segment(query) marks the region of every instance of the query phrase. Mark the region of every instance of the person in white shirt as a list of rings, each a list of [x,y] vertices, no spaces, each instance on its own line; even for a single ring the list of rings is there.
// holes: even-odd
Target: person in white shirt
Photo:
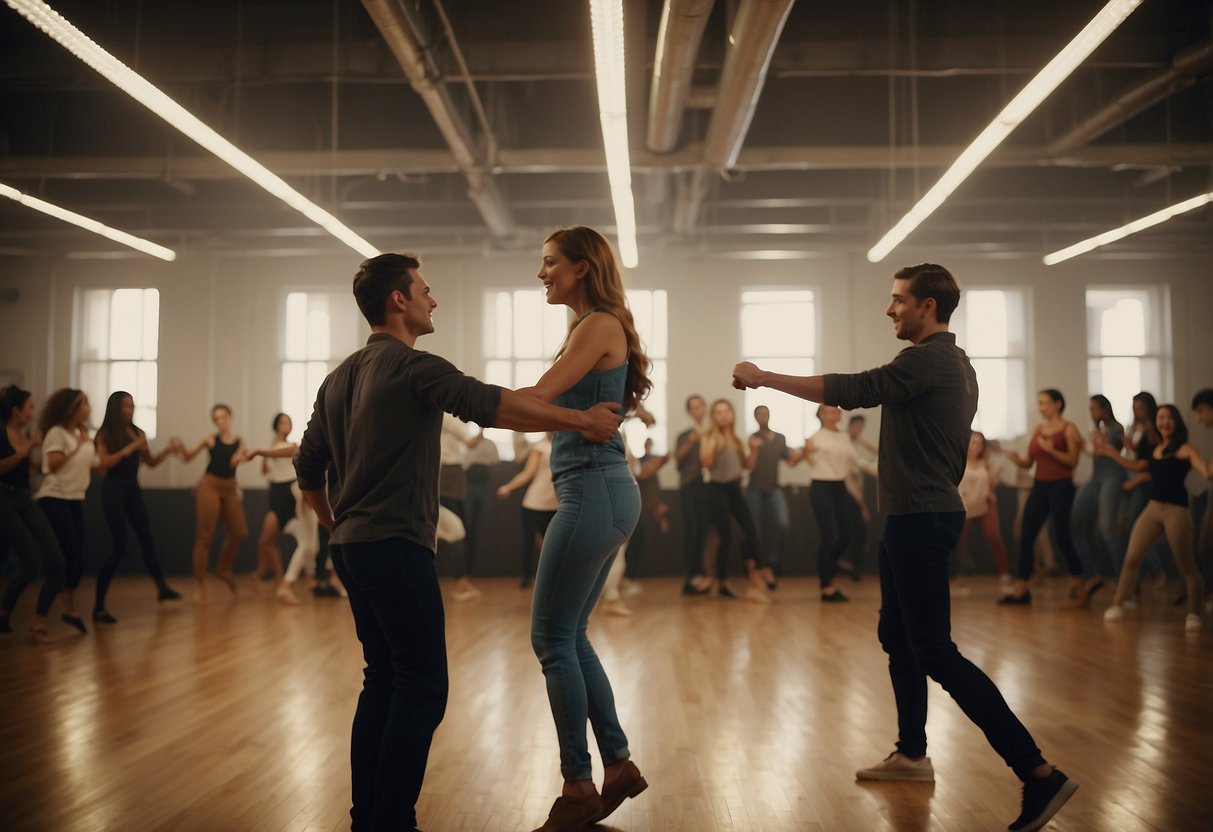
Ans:
[[[875,472],[875,466],[860,458],[848,433],[839,430],[842,414],[840,408],[822,404],[816,413],[823,427],[804,444],[804,456],[809,465],[812,481],[810,487],[810,500],[821,537],[818,552],[818,565],[821,599],[826,602],[842,602],[850,600],[834,583],[837,563],[848,549],[855,531],[847,520],[853,513],[853,507],[846,502],[853,500],[846,487],[846,480],[854,468]]]
[[[287,439],[294,427],[290,418],[286,413],[277,413],[271,423],[276,437],[269,448],[248,450],[247,455],[250,460],[258,456],[262,457],[262,473],[269,479],[269,501],[258,542],[258,562],[253,574],[254,586],[268,569],[274,576],[276,597],[285,604],[297,605],[299,601],[285,577],[279,544],[279,534],[292,534],[298,542],[295,555],[305,557],[310,553],[314,557],[314,545],[318,545],[318,520],[302,503],[301,494],[297,486],[293,460],[299,446]],[[311,525],[316,528],[314,536],[307,533],[312,530],[299,528],[306,523],[295,523],[303,512],[311,514]]]
[[[497,445],[486,437],[473,447],[468,447],[465,458],[466,496],[464,502],[465,513],[462,519],[466,536],[464,542],[469,563],[475,563],[479,550],[480,533],[488,506],[494,501],[495,489],[492,484],[492,468],[500,461]]]
[[[468,449],[474,448],[484,441],[483,433],[471,437],[467,424],[447,412],[443,418],[440,447],[439,503],[464,521],[465,511],[464,501],[467,495],[467,482],[465,464]],[[453,594],[454,600],[468,600],[481,596],[481,591],[471,583],[472,566],[470,547],[462,540],[454,544],[453,559],[455,581]]]
[[[559,507],[552,479],[550,463],[551,433],[531,446],[522,470],[509,481],[498,488],[496,494],[499,500],[506,500],[514,491],[527,486],[522,502],[521,588],[528,588],[533,581],[537,553],[541,550],[544,536],[551,521]]]
[[[966,520],[957,543],[952,566],[953,588],[962,588],[966,544],[971,530],[975,525],[979,527],[991,550],[999,575],[1000,585],[1004,592],[1009,592],[1012,584],[1007,551],[1001,533],[994,489],[999,478],[992,473],[989,463],[989,449],[984,434],[974,431],[970,439],[966,468],[958,487],[965,509]]]
[[[97,465],[95,445],[87,425],[91,410],[88,397],[79,389],[65,388],[52,393],[42,411],[40,426],[43,434],[42,455],[43,482],[35,495],[38,505],[50,523],[64,558],[64,612],[61,619],[85,634],[88,630],[75,604],[75,591],[82,580],[85,531],[84,498],[91,480],[92,469]]]

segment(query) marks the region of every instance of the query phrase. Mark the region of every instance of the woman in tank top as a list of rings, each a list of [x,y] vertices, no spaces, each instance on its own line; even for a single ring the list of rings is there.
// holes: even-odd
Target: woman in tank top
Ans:
[[[521,589],[530,588],[534,575],[535,553],[541,550],[546,531],[559,506],[552,478],[550,461],[552,437],[550,433],[531,446],[522,470],[509,481],[498,488],[496,494],[499,500],[506,500],[511,493],[525,486],[526,490],[522,502]]]
[[[735,519],[742,531],[740,553],[747,572],[745,599],[759,603],[770,603],[763,575],[757,529],[747,504],[742,495],[741,482],[742,472],[752,469],[757,460],[758,438],[753,436],[749,443],[743,444],[736,432],[735,410],[728,399],[719,399],[713,402],[709,411],[708,428],[700,443],[700,463],[708,473],[707,492],[707,524],[716,530],[719,540],[716,556],[716,586],[721,597],[732,598],[738,597],[727,582],[729,560],[732,547],[732,524]]]
[[[1027,458],[1008,450],[1007,458],[1024,470],[1035,466],[1035,480],[1024,509],[1017,576],[1012,592],[999,599],[1000,604],[1031,604],[1029,585],[1035,558],[1035,542],[1046,521],[1051,519],[1057,544],[1064,555],[1072,586],[1070,599],[1062,605],[1067,609],[1079,609],[1087,606],[1087,594],[1082,575],[1082,565],[1072,538],[1070,522],[1075,495],[1073,472],[1081,453],[1082,439],[1076,425],[1062,417],[1066,399],[1057,389],[1044,389],[1038,395],[1038,409],[1044,421],[1034,431],[1030,439]]]
[[[1097,394],[1089,400],[1089,410],[1093,426],[1089,448],[1093,456],[1092,477],[1079,489],[1073,508],[1072,526],[1075,544],[1080,556],[1088,597],[1105,585],[1104,575],[1115,576],[1119,571],[1119,564],[1123,557],[1123,547],[1118,528],[1118,518],[1124,495],[1125,472],[1118,464],[1102,454],[1102,449],[1109,446],[1118,456],[1124,446],[1124,429],[1114,415],[1111,403],[1105,396]]]
[[[235,473],[238,465],[246,459],[243,440],[231,431],[232,413],[228,405],[216,404],[211,411],[211,419],[217,430],[216,434],[204,436],[193,448],[181,452],[182,461],[189,462],[204,449],[208,449],[208,463],[206,471],[196,487],[196,506],[197,528],[193,557],[193,566],[196,585],[194,600],[199,603],[207,601],[206,577],[210,549],[220,517],[226,529],[227,536],[221,549],[215,574],[235,595],[236,583],[231,571],[236,552],[248,532]]]
[[[299,602],[290,584],[285,581],[279,541],[280,534],[295,534],[302,523],[292,525],[303,512],[311,512],[302,503],[301,493],[296,484],[296,476],[293,460],[299,446],[287,439],[294,427],[290,418],[286,413],[277,413],[271,424],[276,438],[268,449],[252,449],[246,454],[250,460],[258,456],[262,457],[262,474],[268,477],[269,485],[268,509],[264,518],[258,542],[258,562],[253,574],[254,586],[261,580],[267,570],[273,573],[276,597],[285,604],[296,606]],[[304,547],[302,539],[298,538],[297,552]]]
[[[545,535],[535,581],[531,626],[532,646],[542,666],[558,739],[564,787],[542,829],[546,832],[578,829],[606,818],[627,798],[636,796],[648,786],[631,759],[628,743],[617,715],[610,681],[586,634],[588,619],[602,591],[616,553],[634,529],[640,510],[639,490],[626,463],[623,440],[618,432],[604,445],[591,444],[576,433],[557,432],[552,439],[551,470],[559,505]],[[585,410],[603,402],[616,402],[624,414],[634,410],[651,388],[649,368],[626,298],[614,255],[605,239],[590,228],[557,229],[544,243],[539,274],[548,304],[568,306],[576,316],[555,361],[535,386],[522,392],[561,406]],[[601,797],[593,784],[586,726],[592,724],[605,772]]]
[[[85,525],[84,500],[96,462],[95,444],[87,424],[92,411],[88,398],[80,389],[65,388],[56,391],[49,396],[40,418],[40,428],[42,432],[42,471],[44,478],[35,496],[39,507],[51,525],[64,558],[64,612],[60,618],[83,633],[88,631],[76,605],[75,592],[82,580],[84,568]]]
[[[1149,502],[1132,527],[1124,564],[1112,603],[1104,615],[1106,621],[1123,619],[1123,605],[1136,590],[1138,575],[1143,560],[1159,538],[1165,536],[1187,588],[1188,613],[1185,620],[1185,630],[1201,630],[1200,618],[1202,582],[1193,557],[1193,524],[1185,481],[1190,470],[1194,469],[1206,479],[1213,478],[1213,462],[1204,460],[1188,441],[1188,431],[1179,411],[1174,405],[1166,404],[1157,409],[1156,424],[1160,441],[1147,459],[1128,459],[1106,447],[1102,453],[1130,472],[1149,472]]]
[[[102,505],[111,539],[111,552],[99,570],[92,620],[99,623],[114,624],[117,620],[107,608],[106,598],[109,586],[125,553],[128,520],[138,539],[147,571],[157,585],[159,601],[177,600],[182,596],[168,586],[156,553],[147,511],[138,477],[140,462],[154,468],[179,448],[171,442],[158,454],[153,455],[149,449],[145,433],[133,423],[135,408],[132,396],[125,391],[117,391],[109,396],[103,420],[96,439],[99,466],[105,473],[102,485]]]

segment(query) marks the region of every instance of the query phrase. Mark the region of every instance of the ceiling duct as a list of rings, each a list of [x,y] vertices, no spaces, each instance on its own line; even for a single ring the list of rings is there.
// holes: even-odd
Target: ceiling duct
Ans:
[[[681,132],[683,117],[692,87],[695,64],[706,26],[715,0],[665,0],[659,28],[650,95],[647,140],[648,149],[657,153],[668,153],[676,147]]]
[[[1064,155],[1084,145],[1128,119],[1196,82],[1199,77],[1213,71],[1213,40],[1208,40],[1177,53],[1170,68],[1123,94],[1098,112],[1093,114],[1049,146],[1050,153],[1055,156]]]
[[[516,228],[506,204],[488,171],[488,160],[477,150],[471,131],[456,109],[444,85],[435,58],[426,45],[434,42],[418,11],[409,3],[398,0],[363,0],[363,4],[401,66],[412,87],[423,100],[468,182],[468,196],[475,203],[491,232],[498,237],[510,237],[516,235]]]

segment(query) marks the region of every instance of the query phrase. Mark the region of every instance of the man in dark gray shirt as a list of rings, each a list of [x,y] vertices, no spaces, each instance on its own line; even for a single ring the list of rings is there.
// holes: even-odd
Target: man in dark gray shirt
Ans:
[[[799,377],[766,372],[746,361],[734,367],[733,382],[738,389],[770,387],[804,399],[849,408],[883,406],[879,451],[879,508],[888,515],[880,546],[879,567],[882,597],[878,634],[887,655],[898,713],[899,737],[896,750],[880,764],[856,773],[863,780],[934,780],[934,772],[926,752],[927,676],[938,682],[985,734],[989,742],[1024,783],[1022,811],[1009,830],[1037,830],[1046,823],[1075,791],[1078,784],[1045,762],[1028,731],[1012,713],[997,687],[982,671],[961,655],[950,635],[949,561],[966,517],[957,487],[963,474],[978,395],[976,376],[966,355],[947,326],[961,293],[952,275],[940,265],[924,264],[896,271],[888,310],[897,338],[911,342],[890,364],[858,374]]]
[[[600,404],[586,411],[567,410],[465,376],[443,358],[414,349],[417,338],[433,331],[432,314],[437,305],[414,257],[389,253],[365,261],[353,281],[354,297],[373,331],[365,347],[351,355],[324,380],[294,463],[305,499],[329,530],[332,561],[346,588],[367,667],[351,734],[352,822],[353,830],[415,830],[415,804],[420,791],[432,736],[444,713],[448,687],[442,600],[435,565],[440,438],[444,410],[470,422],[522,431],[578,431],[593,442],[604,442],[619,430],[618,404]]]
[[[682,527],[685,579],[682,591],[684,595],[702,594],[708,590],[700,586],[703,579],[704,548],[708,530],[706,512],[707,494],[699,453],[702,426],[706,413],[706,403],[703,397],[692,393],[686,400],[686,411],[692,421],[692,427],[680,433],[675,442],[673,455],[679,474],[680,485],[679,494],[680,520]]]
[[[755,449],[757,459],[751,471],[744,497],[758,529],[765,551],[765,560],[770,571],[764,576],[770,588],[774,589],[775,575],[779,570],[781,557],[790,536],[790,522],[786,498],[778,482],[779,461],[785,461],[795,466],[803,456],[802,451],[790,451],[783,434],[774,431],[769,427],[770,413],[768,406],[760,405],[753,412],[759,429],[749,437],[750,446]]]

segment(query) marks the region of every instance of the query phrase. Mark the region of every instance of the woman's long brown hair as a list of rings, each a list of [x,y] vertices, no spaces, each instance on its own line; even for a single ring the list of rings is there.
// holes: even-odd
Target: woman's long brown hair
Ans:
[[[610,244],[597,232],[583,225],[555,230],[544,242],[554,242],[565,257],[574,263],[584,260],[589,268],[585,281],[588,299],[592,308],[601,308],[618,319],[623,327],[628,343],[627,375],[623,405],[625,412],[632,412],[649,393],[653,385],[649,373],[651,364],[645,353],[626,299],[621,276]],[[569,326],[569,332],[555,357],[559,358],[567,348],[569,336],[581,320],[576,320]]]

